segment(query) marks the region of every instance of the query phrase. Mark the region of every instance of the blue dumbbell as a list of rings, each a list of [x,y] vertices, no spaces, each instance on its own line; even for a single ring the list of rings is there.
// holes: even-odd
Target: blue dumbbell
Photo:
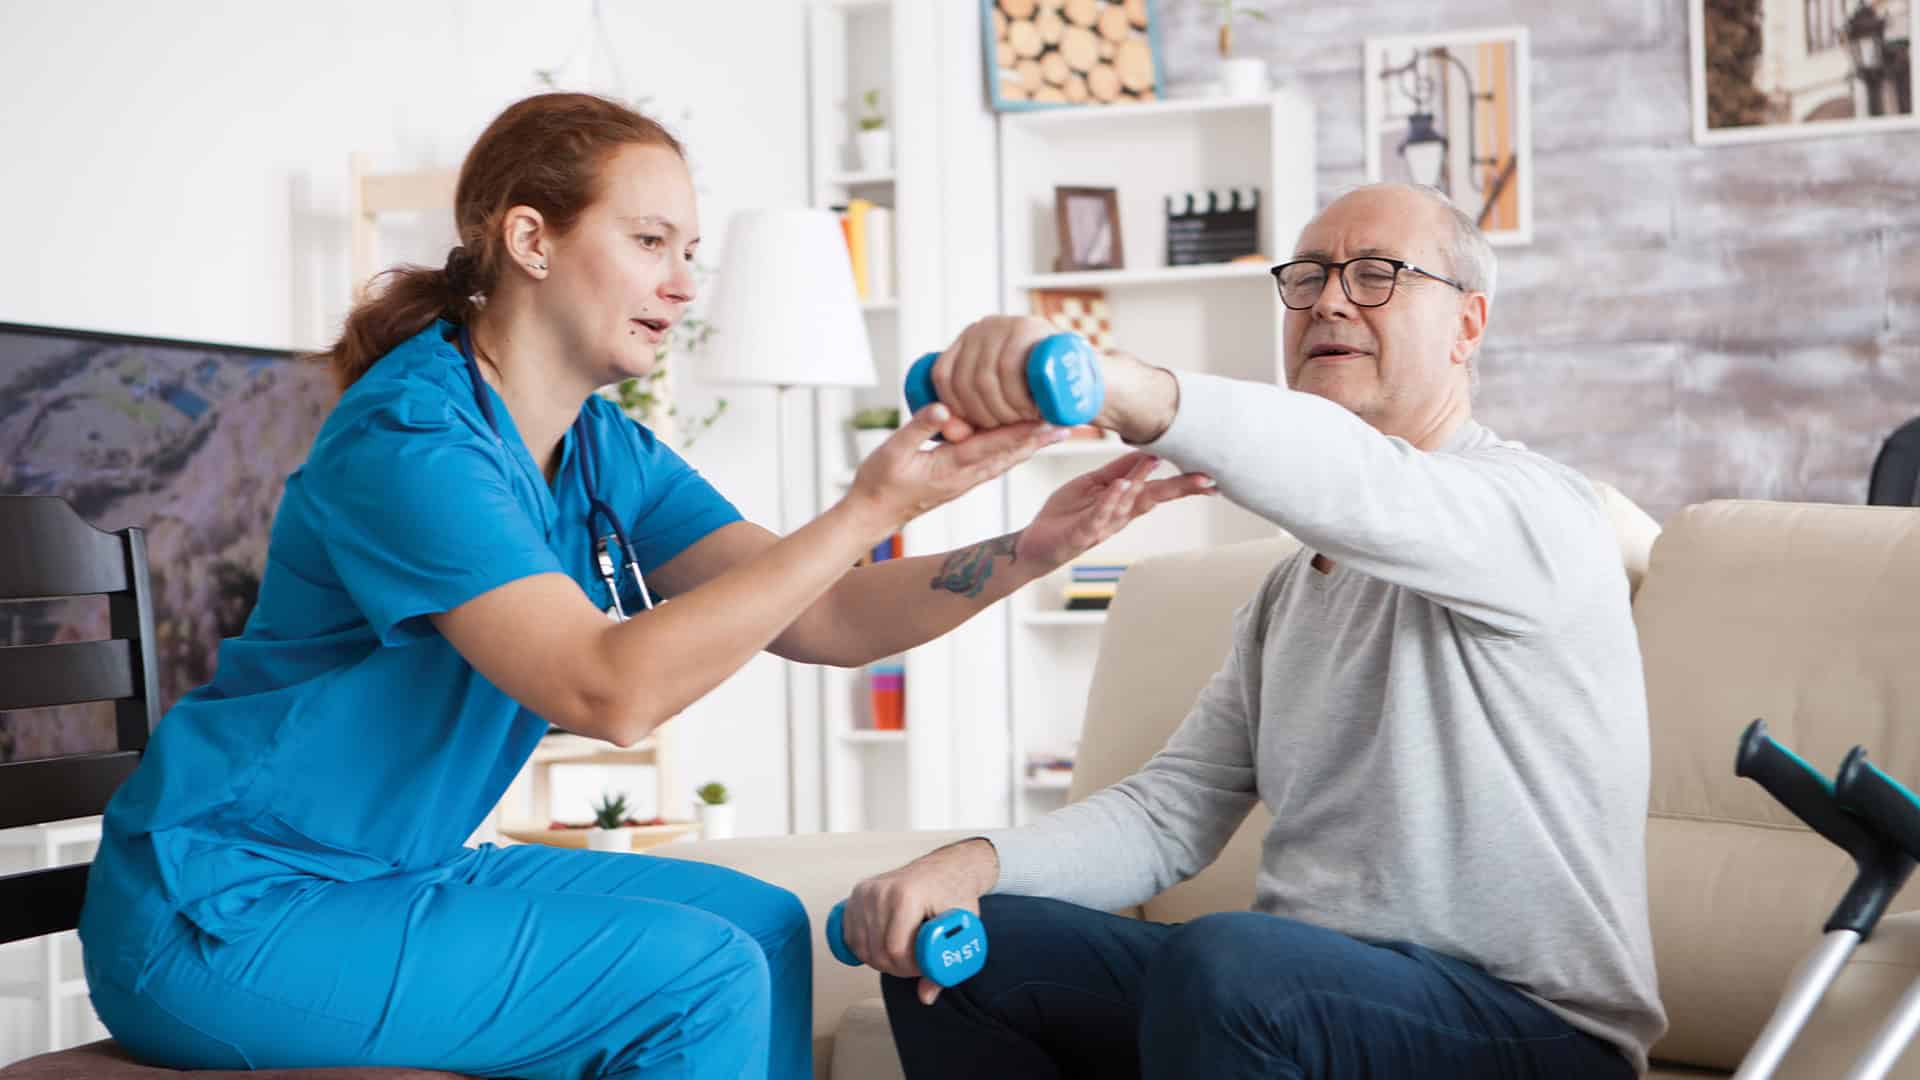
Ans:
[[[1029,350],[1026,369],[1028,388],[1044,419],[1055,425],[1070,426],[1087,423],[1099,413],[1104,401],[1104,383],[1097,355],[1087,340],[1075,333],[1061,332],[1041,340]],[[930,373],[939,353],[928,353],[918,358],[905,379],[905,393],[911,413],[937,401],[937,393]]]
[[[915,936],[914,955],[921,972],[940,986],[951,987],[979,972],[984,965],[987,955],[987,937],[984,927],[973,913],[955,908],[922,923]],[[860,961],[844,941],[843,912],[846,901],[841,901],[831,910],[825,929],[830,950],[839,961],[850,966],[860,966]]]

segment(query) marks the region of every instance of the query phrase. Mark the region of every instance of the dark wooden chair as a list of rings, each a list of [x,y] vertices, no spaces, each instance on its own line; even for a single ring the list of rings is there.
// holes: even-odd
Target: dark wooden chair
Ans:
[[[63,499],[45,496],[0,496],[0,603],[99,595],[109,598],[110,640],[0,647],[0,710],[19,710],[102,701],[115,703],[115,749],[32,760],[0,762],[0,829],[42,824],[101,814],[115,789],[136,767],[158,714],[158,689],[153,648],[154,626],[143,532],[135,527],[111,534],[91,527]],[[0,876],[0,944],[75,928],[85,892],[86,863]]]
[[[104,701],[114,702],[116,743],[113,749],[0,764],[0,829],[100,815],[114,792],[137,765],[158,715],[153,618],[144,535],[137,527],[110,533],[95,529],[58,497],[0,495],[0,606],[21,601],[104,595],[109,599],[111,636],[109,640],[0,647],[0,711]],[[0,1068],[0,1080],[157,1080],[207,1076],[298,1077],[302,1080],[449,1080],[451,1074],[420,1070],[335,1068],[219,1074],[183,1072],[143,1065],[110,1040],[41,1055]],[[75,929],[84,897],[88,867],[85,863],[0,876],[0,944]]]

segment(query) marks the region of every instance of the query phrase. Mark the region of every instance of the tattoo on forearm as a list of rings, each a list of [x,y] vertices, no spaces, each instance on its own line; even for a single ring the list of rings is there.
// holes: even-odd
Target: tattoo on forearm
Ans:
[[[949,591],[969,598],[978,597],[994,571],[994,558],[1004,557],[1010,562],[1015,561],[1018,532],[948,553],[938,575],[930,583],[930,589]]]

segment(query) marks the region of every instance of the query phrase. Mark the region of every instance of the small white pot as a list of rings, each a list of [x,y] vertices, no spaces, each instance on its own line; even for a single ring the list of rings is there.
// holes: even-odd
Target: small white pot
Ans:
[[[894,429],[852,429],[852,435],[855,452],[855,467],[865,460],[894,434]]]
[[[701,828],[701,839],[706,840],[725,839],[734,836],[734,807],[731,803],[713,804],[701,802],[696,804]]]
[[[1236,98],[1265,96],[1270,90],[1266,61],[1259,58],[1228,58],[1221,62],[1221,85],[1224,96]]]
[[[629,852],[633,851],[631,831],[628,827],[609,829],[593,826],[588,829],[588,847],[593,850],[606,851]]]
[[[856,131],[855,136],[857,154],[861,172],[884,172],[892,168],[891,153],[891,134],[889,128]]]

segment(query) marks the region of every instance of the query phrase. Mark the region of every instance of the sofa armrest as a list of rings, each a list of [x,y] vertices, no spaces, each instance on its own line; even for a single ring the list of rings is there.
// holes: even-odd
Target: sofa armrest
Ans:
[[[804,904],[811,922],[814,959],[814,1030],[816,1073],[823,1076],[831,1056],[830,1042],[848,1005],[879,995],[878,974],[870,968],[845,966],[833,958],[824,941],[824,928],[829,912],[860,880],[898,867],[938,847],[980,834],[976,830],[813,834],[667,844],[651,849],[648,853],[711,863],[734,869],[792,891]]]
[[[1920,975],[1920,910],[1885,916],[1869,939],[1861,944],[1822,1000],[1777,1073],[1783,1077],[1836,1077],[1848,1075],[1854,1062],[1864,1052],[1904,994]],[[1888,1075],[1895,1080],[1920,1080],[1920,1053],[1905,1053]]]

